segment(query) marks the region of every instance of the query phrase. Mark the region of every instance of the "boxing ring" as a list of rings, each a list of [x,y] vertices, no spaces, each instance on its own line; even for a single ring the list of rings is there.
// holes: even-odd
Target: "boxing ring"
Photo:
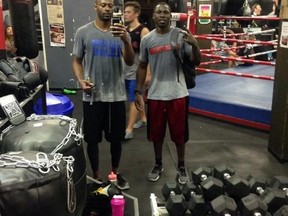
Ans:
[[[202,49],[201,54],[203,58],[208,59],[206,62],[202,62],[200,66],[196,68],[197,73],[196,80],[196,87],[193,89],[189,89],[189,112],[225,121],[266,131],[270,131],[271,113],[274,79],[275,65],[275,61],[265,61],[255,60],[254,57],[276,52],[277,44],[277,40],[266,41],[254,40],[249,39],[249,36],[254,35],[272,33],[276,30],[272,29],[252,32],[248,30],[247,32],[231,34],[226,34],[224,25],[224,34],[207,34],[195,35],[196,40],[209,40],[229,42],[236,42],[240,44],[230,49],[240,49],[244,47],[271,46],[273,50],[236,57],[214,55],[214,53],[218,49]],[[254,19],[263,20],[279,20],[279,17],[227,17],[223,16],[217,17],[194,17],[195,19],[200,18],[208,18],[216,20],[224,19],[245,20],[250,20]],[[252,66],[238,66],[231,68],[227,68],[220,70],[212,66],[226,61],[232,61],[252,64]],[[187,16],[187,27],[192,22],[191,16]],[[236,39],[237,36],[247,36],[246,39]],[[222,51],[228,48],[221,48]],[[182,13],[181,17],[185,18]],[[177,17],[175,13],[173,17]]]
[[[196,87],[193,89],[189,89],[189,112],[198,114],[217,119],[226,121],[237,124],[251,127],[267,131],[270,129],[271,111],[273,86],[274,82],[270,80],[255,79],[242,76],[241,77],[235,76],[224,76],[213,73],[209,73],[205,74],[197,75],[196,80]],[[237,73],[248,74],[255,74],[265,76],[274,76],[275,67],[271,66],[257,64],[252,66],[240,66],[233,68],[233,71]],[[227,72],[231,71],[231,68],[227,69],[223,69],[222,71]]]

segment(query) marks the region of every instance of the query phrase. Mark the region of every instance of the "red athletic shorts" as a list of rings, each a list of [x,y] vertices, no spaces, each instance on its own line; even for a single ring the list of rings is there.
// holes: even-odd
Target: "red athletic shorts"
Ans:
[[[177,99],[168,101],[152,100],[148,100],[147,107],[147,115],[148,119],[147,132],[148,140],[152,142],[160,142],[164,140],[166,129],[167,121],[168,123],[171,139],[175,144],[183,144],[187,142],[189,138],[188,121],[188,106],[189,98],[187,97]]]

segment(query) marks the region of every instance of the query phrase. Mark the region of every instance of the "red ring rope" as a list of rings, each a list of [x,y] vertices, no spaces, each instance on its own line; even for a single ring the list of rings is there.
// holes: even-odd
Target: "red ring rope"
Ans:
[[[220,63],[223,61],[221,60],[213,60],[215,61],[202,62],[200,63],[201,67],[203,65],[208,65],[213,64]]]
[[[257,31],[253,32],[249,32],[249,29],[248,32],[240,33],[227,34],[226,32],[225,36],[228,37],[243,36],[241,35],[246,36],[255,35],[267,33],[275,32],[275,29],[267,29],[269,30]],[[222,37],[225,35],[223,34],[200,34],[203,36],[218,37]]]
[[[213,58],[226,60],[237,61],[249,63],[253,63],[265,65],[275,66],[275,62],[261,61],[257,60],[247,59],[240,58],[230,57],[215,55],[203,53],[201,55],[205,57],[208,57]]]
[[[207,40],[207,39],[210,40],[220,41],[235,42],[244,43],[259,44],[273,46],[277,44],[276,42],[272,41],[268,41],[252,40],[244,40],[225,38],[214,37],[210,37],[199,35],[195,35],[194,37],[198,39]]]
[[[219,74],[235,76],[239,76],[249,78],[261,79],[266,80],[274,80],[274,77],[268,76],[264,76],[251,74],[231,72],[218,70],[214,69],[208,69],[204,68],[196,67],[196,70],[200,72],[207,72]]]
[[[280,19],[279,17],[265,16],[256,16],[252,17],[244,16],[210,16],[212,17],[198,16],[200,17],[195,17],[195,19],[212,19],[219,20],[224,19],[241,20],[266,20],[264,21],[270,20],[279,21]]]

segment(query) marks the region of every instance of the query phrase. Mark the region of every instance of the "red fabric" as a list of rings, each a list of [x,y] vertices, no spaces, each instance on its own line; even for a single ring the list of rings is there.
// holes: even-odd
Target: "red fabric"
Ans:
[[[159,142],[164,140],[166,129],[167,121],[168,123],[171,139],[174,143],[179,144],[184,144],[186,141],[187,133],[186,135],[187,129],[186,131],[187,125],[186,126],[187,111],[186,106],[187,102],[187,98],[182,98],[173,100],[169,101],[149,100],[148,101],[148,140],[154,142]]]

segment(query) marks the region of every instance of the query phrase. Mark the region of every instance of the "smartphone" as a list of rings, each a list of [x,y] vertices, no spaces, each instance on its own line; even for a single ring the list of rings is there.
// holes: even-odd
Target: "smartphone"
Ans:
[[[115,25],[115,23],[122,23],[121,18],[122,17],[112,17],[111,22],[112,25]]]

